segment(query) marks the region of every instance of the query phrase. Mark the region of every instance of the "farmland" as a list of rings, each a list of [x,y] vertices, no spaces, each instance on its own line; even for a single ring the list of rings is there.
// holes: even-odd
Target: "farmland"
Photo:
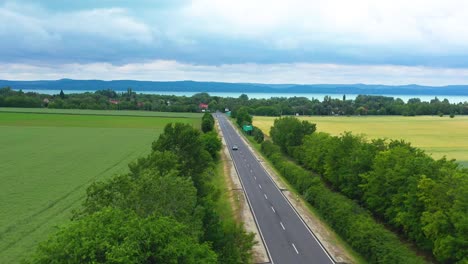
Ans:
[[[73,210],[79,206],[85,195],[86,187],[93,181],[108,177],[113,174],[125,172],[128,163],[138,157],[149,153],[152,141],[159,135],[166,124],[170,122],[184,122],[199,127],[201,114],[186,114],[142,112],[132,111],[105,111],[59,110],[45,114],[45,110],[11,109],[0,108],[0,193],[0,259],[0,263],[13,263],[18,262],[33,249],[38,242],[43,240],[61,224],[69,219]]]
[[[414,117],[392,116],[326,117],[318,116],[298,117],[317,124],[317,131],[329,133],[333,135],[338,135],[346,131],[350,131],[357,134],[364,134],[369,138],[403,139],[425,150],[435,158],[440,158],[445,155],[448,158],[453,158],[457,160],[466,167],[468,167],[468,116],[456,116],[455,118],[432,116],[418,116]],[[252,123],[268,135],[270,128],[273,124],[275,118],[271,117],[255,116]]]

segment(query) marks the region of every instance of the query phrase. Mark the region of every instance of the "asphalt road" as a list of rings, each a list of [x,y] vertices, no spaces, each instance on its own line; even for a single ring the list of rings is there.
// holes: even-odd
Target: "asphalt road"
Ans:
[[[277,187],[259,162],[241,139],[234,129],[231,124],[223,114],[214,114],[218,119],[223,135],[231,153],[232,158],[253,211],[272,263],[279,264],[320,263],[334,263],[327,253],[320,244]],[[232,150],[232,145],[237,145],[239,150]]]

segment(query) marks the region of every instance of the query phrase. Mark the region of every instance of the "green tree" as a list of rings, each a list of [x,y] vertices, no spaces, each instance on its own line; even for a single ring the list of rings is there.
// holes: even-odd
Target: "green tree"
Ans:
[[[213,160],[218,160],[219,156],[219,151],[220,151],[222,147],[222,143],[216,132],[212,131],[201,135],[201,139],[205,150],[209,152]]]
[[[345,132],[344,134],[338,137],[333,137],[326,141],[327,145],[322,145],[321,151],[326,150],[321,153],[314,152],[323,158],[323,175],[332,185],[348,197],[354,199],[360,199],[362,195],[362,191],[359,187],[363,182],[362,178],[360,174],[371,171],[375,155],[381,150],[379,148],[382,143],[375,144],[366,142],[365,138],[361,135],[354,135],[349,132]]]
[[[210,113],[205,113],[202,118],[201,128],[204,133],[211,131],[213,131],[214,127],[215,121],[213,117]]]
[[[108,208],[107,208],[73,222],[66,227],[61,229],[44,243],[40,244],[37,250],[29,262],[36,263],[128,263],[217,263],[217,257],[207,244],[200,244],[195,237],[190,236],[187,227],[170,218],[153,216],[146,218],[139,217],[135,212]]]
[[[440,160],[437,164],[441,165],[444,176],[437,179],[433,179],[423,176],[420,180],[418,186],[418,197],[423,203],[426,209],[422,214],[421,218],[424,234],[433,241],[434,245],[433,252],[438,260],[445,263],[466,263],[468,260],[468,238],[466,235],[468,231],[468,170],[457,170],[455,163],[444,160]]]
[[[390,143],[389,150],[383,151],[376,155],[372,171],[362,174],[363,180],[363,198],[369,209],[383,217],[394,226],[402,229],[407,236],[418,244],[422,249],[431,249],[432,245],[422,232],[422,225],[420,221],[421,215],[424,210],[424,206],[418,197],[418,182],[423,177],[433,175],[437,169],[431,158],[422,151],[400,141]]]
[[[257,143],[262,143],[264,140],[264,135],[262,130],[257,127],[254,126],[253,128],[252,135]]]
[[[190,125],[181,123],[171,123],[165,126],[164,132],[152,145],[153,151],[172,151],[177,157],[179,161],[181,174],[188,177],[194,177],[193,179],[198,185],[198,180],[195,176],[199,175],[208,167],[211,160],[210,154],[204,149],[203,143],[200,137],[201,133]]]
[[[305,136],[313,133],[316,129],[316,125],[312,123],[305,121],[301,121],[294,117],[283,117],[274,120],[274,125],[271,129],[270,134],[272,139],[274,143],[280,146],[283,152],[291,154],[293,152],[292,149],[302,144],[302,141]]]
[[[252,124],[252,117],[249,113],[249,112],[248,108],[244,107],[242,107],[237,111],[236,115],[237,123],[239,126],[248,125]]]
[[[59,96],[61,99],[65,99],[65,95],[62,89],[59,94]]]

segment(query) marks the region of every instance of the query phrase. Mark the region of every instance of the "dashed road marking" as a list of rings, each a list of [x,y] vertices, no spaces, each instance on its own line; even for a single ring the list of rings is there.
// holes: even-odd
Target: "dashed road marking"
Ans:
[[[267,195],[265,193],[264,195],[265,199],[268,199]]]
[[[276,213],[275,209],[273,208],[275,207],[271,207],[272,211],[275,213]]]
[[[282,222],[280,222],[280,224],[283,230],[285,230],[285,228]]]
[[[262,189],[261,185],[260,184],[258,185],[260,189]]]
[[[299,254],[299,253],[295,245],[294,244],[293,242],[292,245],[297,254]]]

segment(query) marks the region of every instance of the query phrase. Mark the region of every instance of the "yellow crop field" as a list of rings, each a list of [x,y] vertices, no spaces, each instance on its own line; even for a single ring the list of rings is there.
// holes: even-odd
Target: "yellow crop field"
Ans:
[[[369,139],[376,138],[401,139],[411,142],[413,146],[420,147],[435,158],[440,158],[445,155],[448,158],[452,158],[456,159],[465,166],[468,167],[468,116],[455,116],[455,118],[432,116],[417,116],[413,117],[395,116],[359,116],[345,117],[341,116],[337,117],[325,116],[300,116],[299,119],[309,121],[317,124],[317,131],[329,133],[333,135],[338,135],[346,131],[350,131],[356,134],[365,134]],[[270,128],[273,124],[275,117],[254,116],[253,121],[253,125],[259,127],[268,136]]]

